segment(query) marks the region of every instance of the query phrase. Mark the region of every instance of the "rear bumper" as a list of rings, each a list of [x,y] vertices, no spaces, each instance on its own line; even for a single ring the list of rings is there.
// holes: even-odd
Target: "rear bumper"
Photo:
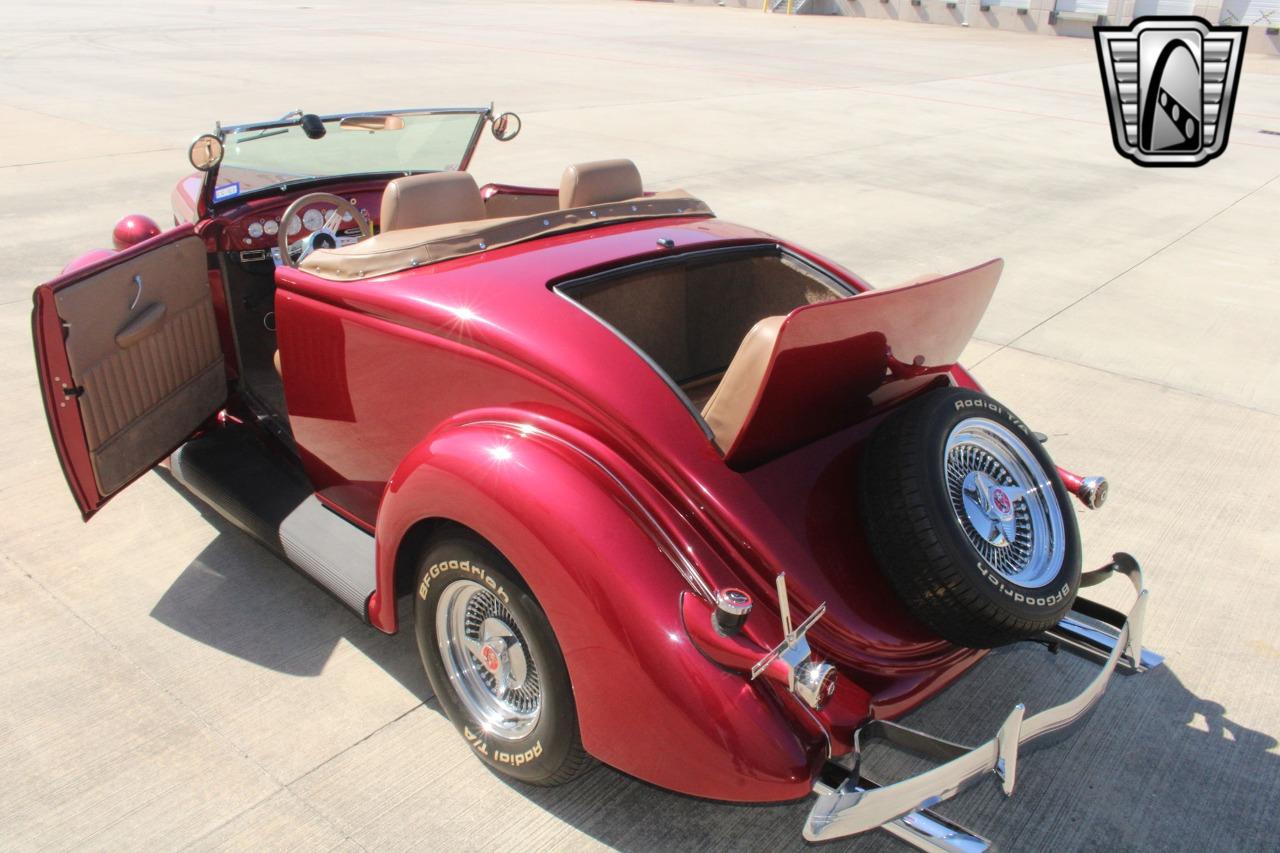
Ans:
[[[1034,743],[1042,746],[1052,734],[1063,732],[1086,717],[1105,692],[1114,671],[1140,672],[1160,664],[1162,658],[1142,649],[1143,620],[1148,596],[1137,561],[1127,554],[1116,554],[1109,565],[1084,575],[1081,587],[1094,585],[1117,573],[1129,578],[1138,596],[1128,612],[1123,614],[1091,601],[1079,598],[1069,616],[1041,638],[1055,652],[1058,648],[1101,660],[1101,669],[1082,692],[1065,703],[1025,717],[1024,705],[1017,704],[992,738],[976,747],[965,747],[882,719],[867,724],[856,732],[854,751],[831,770],[847,770],[847,778],[833,785],[820,781],[814,786],[817,797],[804,826],[804,837],[810,841],[825,841],[882,828],[921,848],[936,850],[984,850],[986,841],[925,810],[953,796],[992,772],[1000,779],[1006,796],[1013,792],[1018,758]],[[942,762],[931,770],[889,785],[877,786],[861,774],[859,760],[862,745],[878,738],[917,755]]]

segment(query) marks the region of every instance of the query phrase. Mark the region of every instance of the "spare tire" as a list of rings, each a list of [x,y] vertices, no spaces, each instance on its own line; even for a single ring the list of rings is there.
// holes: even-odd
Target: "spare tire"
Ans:
[[[957,387],[931,391],[904,405],[879,425],[866,445],[861,468],[859,498],[869,544],[879,568],[911,613],[939,636],[962,646],[989,648],[1033,636],[1058,623],[1073,604],[1080,584],[1081,562],[1078,526],[1066,491],[1047,452],[1027,426],[1003,405],[980,393]]]

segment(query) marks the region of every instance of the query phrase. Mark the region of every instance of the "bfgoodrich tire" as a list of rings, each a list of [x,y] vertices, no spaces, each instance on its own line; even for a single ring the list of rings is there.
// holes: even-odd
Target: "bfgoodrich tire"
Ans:
[[[992,647],[1031,637],[1056,624],[1070,608],[1079,589],[1081,561],[1078,529],[1068,496],[1046,451],[1024,423],[1000,403],[967,389],[950,388],[932,391],[907,404],[879,425],[864,449],[859,497],[869,543],[879,568],[911,613],[938,635],[957,644],[972,647]]]
[[[582,748],[570,682],[560,649],[543,611],[517,577],[515,570],[496,550],[478,537],[460,533],[436,541],[422,556],[415,591],[415,631],[422,661],[435,695],[452,723],[481,760],[498,772],[530,784],[548,786],[568,782],[590,769],[592,761]]]

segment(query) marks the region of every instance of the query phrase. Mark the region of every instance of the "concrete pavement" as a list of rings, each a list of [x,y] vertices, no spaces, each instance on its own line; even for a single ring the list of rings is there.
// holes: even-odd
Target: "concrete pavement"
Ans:
[[[503,783],[473,760],[429,696],[411,636],[383,637],[154,473],[138,481],[87,526],[79,521],[48,442],[29,353],[29,291],[83,249],[106,244],[117,216],[136,210],[166,222],[170,187],[186,170],[185,145],[217,120],[257,120],[301,106],[316,111],[494,101],[523,115],[526,130],[513,144],[482,141],[473,169],[478,179],[551,186],[567,162],[613,156],[635,158],[650,188],[686,187],[725,217],[789,235],[882,285],[1003,255],[1007,272],[967,358],[990,391],[1051,438],[1050,451],[1066,465],[1112,477],[1112,503],[1080,521],[1090,564],[1121,548],[1141,557],[1153,591],[1147,638],[1168,662],[1149,676],[1119,680],[1083,732],[1022,762],[1015,798],[988,784],[943,808],[1008,849],[1274,849],[1280,796],[1280,525],[1280,287],[1280,134],[1280,84],[1280,57],[1247,56],[1229,151],[1199,170],[1139,170],[1112,150],[1092,43],[857,19],[787,18],[734,9],[623,2],[122,3],[23,4],[6,11],[0,52],[0,292],[0,393],[5,404],[0,464],[0,849],[797,850],[805,805],[750,807],[708,804],[658,790],[605,768],[564,789],[530,790]],[[1013,650],[986,661],[962,685],[912,717],[913,724],[960,739],[985,738],[1016,700],[1037,708],[1079,687],[1088,669],[1075,660]],[[848,843],[850,849],[892,849],[897,843],[879,835]],[[908,765],[879,755],[886,773]]]

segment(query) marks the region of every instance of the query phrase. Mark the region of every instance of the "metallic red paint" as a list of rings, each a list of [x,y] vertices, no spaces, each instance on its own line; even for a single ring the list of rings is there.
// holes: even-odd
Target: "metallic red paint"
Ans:
[[[644,484],[653,498],[648,511],[687,519],[698,544],[730,573],[711,585],[745,585],[758,603],[762,620],[777,606],[771,578],[781,566],[788,570],[798,611],[827,600],[830,610],[811,635],[817,647],[874,692],[873,713],[900,713],[921,701],[981,656],[939,640],[909,618],[876,571],[857,530],[852,495],[859,446],[874,421],[839,433],[745,474],[731,471],[683,404],[654,371],[614,334],[549,288],[547,283],[620,261],[658,254],[657,237],[668,237],[681,249],[773,241],[761,233],[714,220],[688,218],[623,224],[553,237],[359,283],[332,283],[296,270],[279,270],[277,302],[281,352],[289,374],[291,418],[296,440],[319,492],[367,523],[378,517],[380,585],[369,619],[384,630],[395,630],[394,597],[389,590],[399,543],[377,508],[393,498],[394,472],[432,426],[475,410],[519,404],[512,418],[574,424],[623,461],[617,476]],[[421,394],[426,377],[449,377]]]
[[[823,737],[829,741],[831,757],[845,755],[853,749],[852,737],[855,730],[871,717],[870,696],[859,685],[842,675],[838,677],[836,691],[821,710],[810,714],[788,690],[788,678],[785,665],[778,658],[759,677],[772,683],[778,696],[787,698],[783,704],[797,724],[819,723]],[[712,618],[714,608],[710,603],[687,591],[681,597],[682,621],[686,631],[700,652],[714,663],[748,678],[754,665],[777,643],[777,637],[761,642],[759,635],[767,632],[768,625],[750,619],[736,635],[725,635],[716,630]]]
[[[122,250],[152,238],[160,234],[161,230],[157,223],[149,217],[141,214],[132,214],[119,220],[114,227],[112,235],[114,249]]]
[[[87,267],[97,265],[115,255],[116,250],[100,249],[92,249],[79,256],[64,266],[59,275],[65,276]]]
[[[276,309],[291,424],[299,453],[323,503],[376,535],[377,589],[368,602],[368,617],[381,631],[396,631],[396,584],[416,557],[405,544],[419,524],[446,521],[476,529],[513,562],[548,614],[569,667],[586,747],[605,762],[665,787],[719,800],[772,801],[803,797],[824,757],[847,751],[852,730],[870,717],[896,716],[919,704],[982,657],[935,638],[909,617],[875,569],[856,522],[853,491],[860,449],[879,414],[744,472],[732,471],[681,399],[628,345],[549,285],[618,263],[693,249],[779,241],[760,232],[708,218],[683,217],[627,223],[563,234],[364,282],[336,283],[283,267],[277,273]],[[782,638],[773,576],[785,567],[796,614],[825,601],[829,611],[809,634],[815,653],[834,662],[842,672],[835,698],[816,714],[767,677],[752,683],[741,671],[747,657]],[[87,518],[108,498],[94,492],[87,454],[76,454],[79,417],[52,378],[70,375],[52,343],[61,332],[51,301],[53,291],[131,254],[194,232],[187,226],[90,264],[38,290],[34,324],[48,413],[71,488]],[[238,251],[243,227],[288,202],[278,197],[236,201],[206,216],[201,198],[188,200],[210,250]],[[728,586],[745,588],[757,603],[736,649],[715,648],[705,635],[708,591]],[[860,291],[868,285],[848,271],[796,247],[787,248]],[[356,182],[337,190],[344,195],[381,192],[381,182]],[[958,366],[928,378],[976,386]],[[495,187],[550,196],[555,190]],[[230,329],[223,304],[218,323]]]
[[[1078,495],[1083,485],[1083,477],[1065,469],[1058,465],[1056,470],[1064,485],[1068,492],[1074,495]]]
[[[317,187],[309,185],[307,190],[284,196],[275,193],[249,198],[234,197],[219,203],[213,213],[202,222],[202,233],[206,230],[217,235],[217,246],[221,251],[236,252],[255,249],[269,249],[277,244],[278,236],[266,234],[256,238],[249,236],[248,228],[253,223],[274,219],[278,221],[291,202],[306,191],[323,190],[355,201],[357,207],[368,212],[371,223],[376,227],[379,220],[381,198],[386,180],[337,180]],[[305,232],[300,232],[295,238],[304,236]]]
[[[661,786],[698,796],[741,801],[791,800],[808,792],[813,772],[826,755],[825,742],[812,734],[804,739],[773,697],[705,659],[684,631],[678,601],[690,587],[676,567],[666,537],[681,534],[679,518],[669,517],[652,525],[637,490],[650,490],[611,478],[624,464],[608,447],[586,433],[523,410],[482,410],[466,414],[441,426],[405,457],[389,482],[377,523],[381,591],[388,588],[396,543],[420,518],[444,518],[482,533],[516,566],[547,614],[568,666],[585,748],[600,760]],[[698,555],[704,569],[713,559],[704,552]]]

